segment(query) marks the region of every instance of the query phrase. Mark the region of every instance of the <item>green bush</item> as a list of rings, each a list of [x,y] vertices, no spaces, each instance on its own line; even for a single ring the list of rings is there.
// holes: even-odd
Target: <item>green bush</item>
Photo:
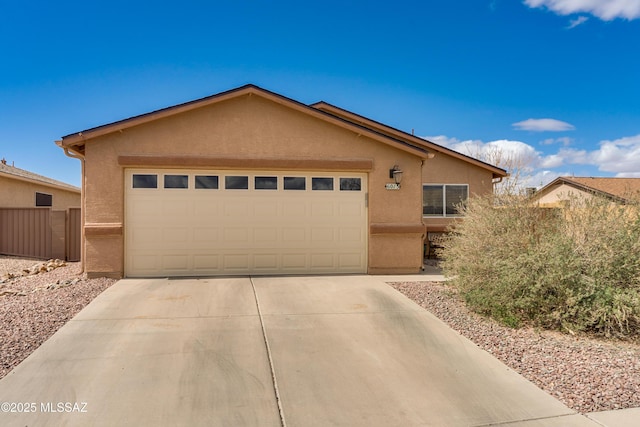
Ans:
[[[595,198],[586,201],[574,199],[563,209],[547,209],[534,206],[525,197],[502,197],[499,206],[493,198],[472,198],[466,206],[461,207],[465,217],[454,226],[445,241],[442,253],[444,270],[472,309],[513,327],[527,325],[573,332],[586,332],[619,337],[640,337],[640,211],[637,204],[619,205]]]

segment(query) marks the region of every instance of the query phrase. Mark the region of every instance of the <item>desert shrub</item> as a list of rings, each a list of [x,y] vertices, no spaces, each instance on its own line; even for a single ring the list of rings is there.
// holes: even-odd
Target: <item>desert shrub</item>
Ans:
[[[515,196],[503,197],[498,207],[492,197],[473,198],[462,208],[465,217],[457,223],[445,240],[442,254],[445,273],[459,289],[470,308],[515,328],[524,324],[575,332],[583,331],[609,336],[640,336],[640,211],[637,205],[616,205],[608,201],[595,198],[587,200],[573,200],[563,209],[544,209],[531,204],[526,198]]]

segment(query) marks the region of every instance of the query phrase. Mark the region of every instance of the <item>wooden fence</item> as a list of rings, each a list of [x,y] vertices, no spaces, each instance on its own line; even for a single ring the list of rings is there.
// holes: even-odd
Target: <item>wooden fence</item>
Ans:
[[[53,211],[49,208],[0,208],[0,254],[43,259],[55,258],[70,261],[79,261],[81,256],[81,214],[79,208],[72,208],[66,211]]]

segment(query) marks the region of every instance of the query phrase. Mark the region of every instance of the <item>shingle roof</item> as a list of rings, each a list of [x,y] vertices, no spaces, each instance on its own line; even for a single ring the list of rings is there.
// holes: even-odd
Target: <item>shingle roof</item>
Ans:
[[[572,177],[567,179],[569,179],[582,185],[598,191],[610,194],[610,195],[622,198],[627,198],[633,195],[638,195],[640,192],[640,178],[611,178],[589,177]]]
[[[46,177],[12,166],[0,162],[0,175],[8,176],[41,184],[51,187],[55,187],[66,190],[76,192],[80,192],[80,188],[69,184]]]
[[[546,189],[562,183],[578,187],[586,191],[590,191],[599,193],[605,196],[620,200],[625,201],[632,197],[640,197],[640,178],[615,178],[593,177],[560,177],[555,180],[539,191],[541,192]]]

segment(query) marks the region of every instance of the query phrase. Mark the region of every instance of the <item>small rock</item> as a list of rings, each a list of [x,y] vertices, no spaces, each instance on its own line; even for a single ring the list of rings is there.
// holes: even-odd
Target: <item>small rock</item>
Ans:
[[[23,292],[17,290],[11,289],[1,289],[0,292],[0,296],[25,296],[27,295]]]

